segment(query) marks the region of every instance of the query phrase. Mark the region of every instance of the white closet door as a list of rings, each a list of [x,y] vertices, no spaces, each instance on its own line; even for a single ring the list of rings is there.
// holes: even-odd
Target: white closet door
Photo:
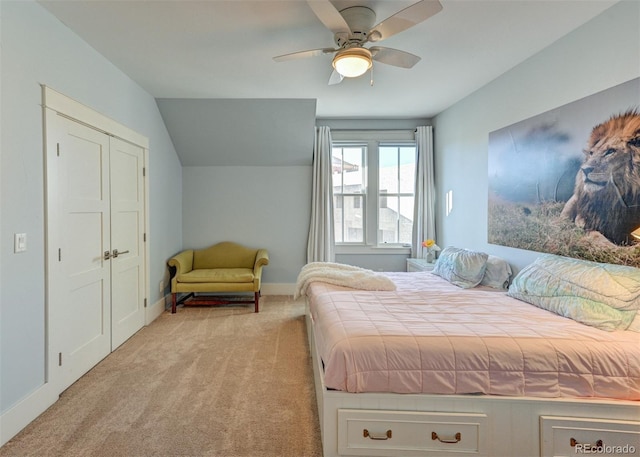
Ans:
[[[48,188],[49,193],[53,192],[55,214],[49,213],[49,223],[55,224],[54,236],[49,239],[49,283],[51,329],[58,358],[56,366],[49,369],[57,370],[55,377],[61,390],[67,387],[111,352],[111,260],[104,260],[104,252],[111,252],[110,237],[109,137],[93,129],[59,116],[55,116],[55,122],[47,124],[48,132],[54,136],[58,144],[55,150],[48,151],[48,179],[53,179]]]
[[[46,115],[47,137],[47,276],[50,342],[49,355],[49,375],[60,391],[64,390],[142,327],[145,319],[144,293],[146,289],[144,228],[145,212],[144,149],[49,111]]]
[[[112,250],[111,267],[112,283],[111,298],[112,350],[118,347],[144,325],[145,313],[143,300],[144,282],[144,212],[145,208],[143,172],[144,152],[142,148],[116,138],[111,138],[110,157],[111,205],[111,246]]]

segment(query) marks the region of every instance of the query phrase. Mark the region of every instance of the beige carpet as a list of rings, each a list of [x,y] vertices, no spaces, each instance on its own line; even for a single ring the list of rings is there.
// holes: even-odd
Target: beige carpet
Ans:
[[[229,306],[214,308],[179,308],[177,314],[166,313],[134,336],[63,393],[59,401],[0,449],[0,456],[184,456],[310,457],[322,455],[312,374],[304,321],[304,303],[285,296],[262,296],[260,314],[253,313],[253,306]]]

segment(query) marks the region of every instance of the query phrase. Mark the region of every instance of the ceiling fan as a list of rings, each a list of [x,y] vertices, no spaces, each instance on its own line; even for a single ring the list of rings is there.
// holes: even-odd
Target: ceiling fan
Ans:
[[[364,6],[353,6],[338,11],[329,0],[306,0],[310,7],[323,24],[334,33],[334,41],[338,48],[322,48],[303,51],[277,56],[272,58],[277,62],[310,57],[334,53],[332,64],[334,69],[329,80],[330,85],[340,83],[344,77],[359,77],[372,67],[373,61],[404,68],[412,68],[421,58],[405,51],[380,46],[364,47],[365,43],[377,43],[424,21],[442,10],[442,6],[438,0],[422,0],[407,7],[375,25],[376,14],[371,8]]]

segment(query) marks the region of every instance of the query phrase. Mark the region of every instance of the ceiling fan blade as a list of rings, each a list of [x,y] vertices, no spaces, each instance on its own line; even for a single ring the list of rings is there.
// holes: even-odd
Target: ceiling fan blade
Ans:
[[[442,4],[437,0],[422,0],[404,9],[384,20],[372,28],[368,35],[370,41],[381,41],[410,28],[424,21],[442,10]]]
[[[320,21],[330,30],[335,34],[342,33],[350,34],[350,29],[346,21],[340,13],[329,0],[307,0],[308,4]]]
[[[386,64],[404,68],[411,68],[422,59],[421,58],[413,54],[403,51],[391,48],[383,47],[371,47],[369,49],[373,56],[373,60]]]
[[[331,75],[329,80],[328,85],[333,85],[341,83],[344,78],[341,74],[334,69]]]
[[[279,56],[273,57],[273,61],[279,62],[298,59],[313,57],[318,56],[329,53],[335,52],[336,50],[332,48],[319,48],[321,49],[316,49],[296,52]]]

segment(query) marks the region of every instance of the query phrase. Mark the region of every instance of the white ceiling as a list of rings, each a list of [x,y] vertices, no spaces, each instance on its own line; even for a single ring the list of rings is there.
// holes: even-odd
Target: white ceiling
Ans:
[[[317,116],[324,118],[426,118],[432,117],[613,5],[618,0],[502,0],[441,0],[443,10],[423,23],[381,42],[380,45],[405,50],[423,58],[410,70],[379,64],[374,65],[374,85],[370,86],[369,74],[356,79],[346,79],[339,85],[327,86],[332,67],[330,55],[277,63],[271,57],[297,51],[334,46],[332,33],[317,19],[305,0],[219,0],[195,1],[41,0],[40,3],[83,39],[157,98],[290,98],[317,99]],[[412,4],[416,0],[333,0],[338,9],[355,5],[370,6],[377,14],[377,22]]]

